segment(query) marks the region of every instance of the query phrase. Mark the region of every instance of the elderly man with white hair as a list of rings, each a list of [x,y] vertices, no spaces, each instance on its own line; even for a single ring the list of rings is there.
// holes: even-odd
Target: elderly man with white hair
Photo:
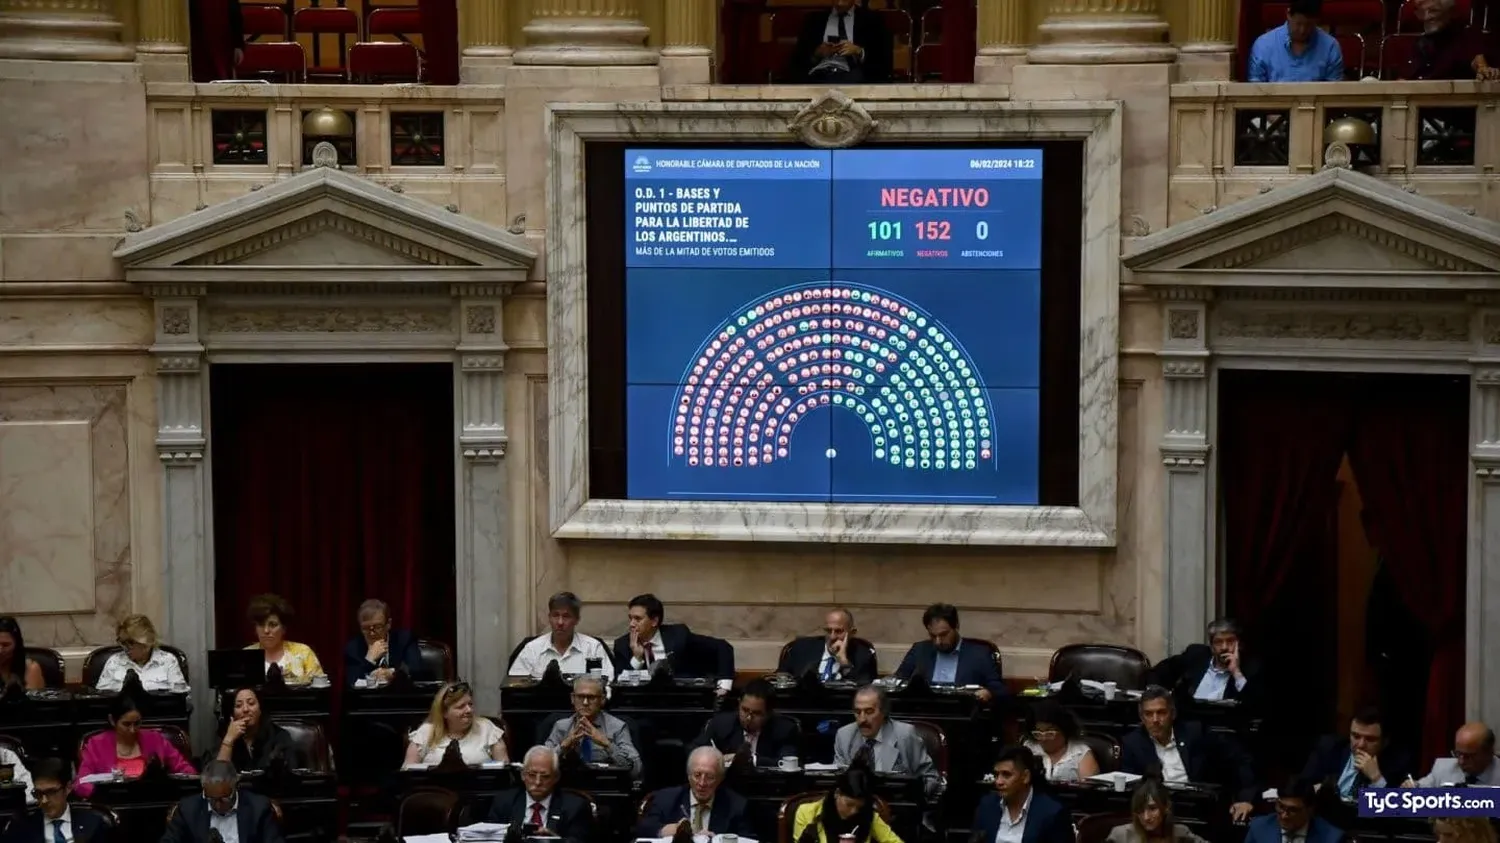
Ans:
[[[1415,0],[1415,11],[1422,24],[1423,30],[1412,50],[1409,64],[1402,73],[1402,78],[1414,80],[1467,80],[1492,81],[1500,78],[1495,54],[1486,42],[1485,34],[1459,15],[1455,0]]]
[[[512,825],[525,830],[521,837],[555,837],[566,843],[584,843],[589,839],[592,821],[592,809],[585,799],[571,792],[559,789],[560,773],[559,755],[555,749],[545,746],[534,746],[525,754],[522,769],[522,789],[505,791],[496,796],[486,820],[491,823]]]
[[[572,688],[573,715],[558,719],[544,744],[564,754],[573,753],[585,763],[605,763],[616,766],[631,768],[633,777],[638,781],[642,773],[642,762],[626,723],[602,710],[605,699],[605,684],[598,676],[586,675],[575,678]]]
[[[749,838],[759,838],[747,818],[747,801],[739,795],[721,787],[725,774],[724,757],[718,750],[710,746],[697,748],[690,754],[687,765],[688,785],[660,789],[650,794],[636,829],[637,838],[672,837],[683,823],[687,823],[694,834],[732,834]]]

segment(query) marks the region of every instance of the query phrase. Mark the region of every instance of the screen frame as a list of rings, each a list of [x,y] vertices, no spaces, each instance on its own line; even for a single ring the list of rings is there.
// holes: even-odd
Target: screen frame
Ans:
[[[1037,102],[874,101],[860,104],[832,91],[806,105],[746,101],[550,104],[545,115],[550,146],[548,182],[549,522],[555,539],[773,541],[1079,547],[1114,547],[1117,497],[1121,145],[1121,106],[1108,102]],[[794,140],[813,114],[821,131],[803,140],[860,138],[874,129],[881,144],[970,144],[975,146],[1065,140],[1084,142],[1080,333],[1078,506],[1030,506],[662,501],[589,498],[587,299],[587,194],[584,183],[585,144],[596,140],[637,144],[781,144]]]

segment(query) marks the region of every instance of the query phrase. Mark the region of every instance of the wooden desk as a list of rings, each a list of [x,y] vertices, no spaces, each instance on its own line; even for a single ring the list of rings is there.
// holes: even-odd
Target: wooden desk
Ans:
[[[48,689],[28,692],[23,696],[0,701],[0,731],[21,741],[30,757],[76,758],[79,743],[83,735],[107,727],[107,709],[116,695],[84,691],[75,692]],[[142,710],[144,725],[173,725],[188,730],[190,707],[186,694],[151,693],[141,695],[137,701]]]

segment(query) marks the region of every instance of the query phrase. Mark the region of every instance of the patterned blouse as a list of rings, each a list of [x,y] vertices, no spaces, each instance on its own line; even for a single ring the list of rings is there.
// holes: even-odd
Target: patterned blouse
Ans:
[[[288,641],[283,643],[283,656],[277,663],[282,669],[284,681],[290,684],[306,684],[316,677],[326,677],[326,672],[312,649],[304,644]],[[245,647],[254,651],[263,648],[257,643]]]
[[[152,654],[144,666],[134,663],[125,652],[118,652],[110,656],[103,668],[96,686],[97,690],[115,692],[121,689],[128,674],[132,671],[138,673],[143,689],[149,692],[170,691],[173,686],[186,684],[179,662],[174,655],[160,648],[153,648]]]
[[[1077,781],[1081,779],[1079,766],[1084,756],[1090,752],[1090,746],[1082,741],[1075,740],[1069,742],[1062,757],[1055,762],[1035,741],[1025,741],[1024,746],[1042,760],[1047,780],[1056,782],[1067,781]]]

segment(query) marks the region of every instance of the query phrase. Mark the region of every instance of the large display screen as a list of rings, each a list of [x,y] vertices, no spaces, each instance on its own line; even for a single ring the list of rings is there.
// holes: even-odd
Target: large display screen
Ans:
[[[627,495],[631,499],[1028,505],[1038,504],[1041,272],[1042,150],[955,149],[762,150],[736,149],[628,149],[625,154],[625,372]]]

